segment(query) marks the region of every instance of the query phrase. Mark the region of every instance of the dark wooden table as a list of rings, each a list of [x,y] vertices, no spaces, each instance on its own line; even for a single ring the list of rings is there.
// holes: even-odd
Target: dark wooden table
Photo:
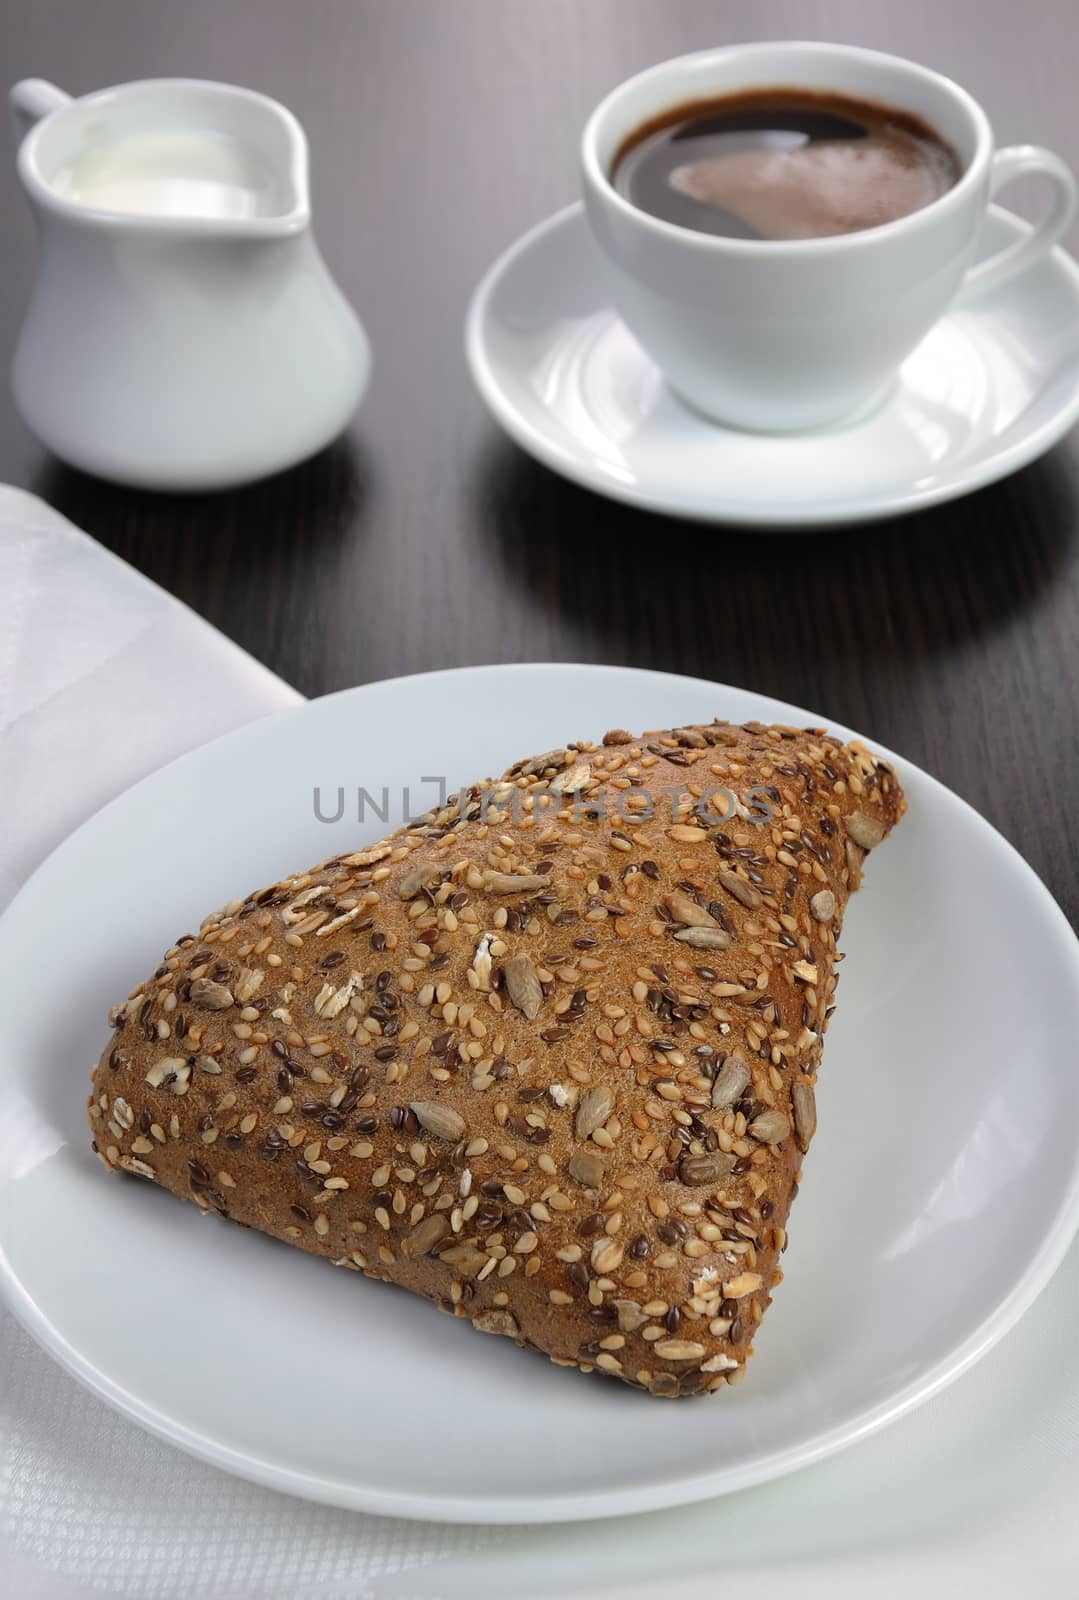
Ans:
[[[323,251],[373,337],[375,382],[351,435],[303,468],[240,493],[192,498],[153,496],[108,487],[49,461],[0,397],[0,477],[34,489],[309,695],[396,674],[458,664],[529,659],[618,662],[691,673],[781,696],[857,727],[922,764],[977,805],[1021,850],[1079,924],[1079,497],[1079,434],[1009,481],[945,508],[863,530],[776,538],[691,527],[615,507],[550,475],[502,438],[473,393],[462,356],[462,320],[470,290],[491,259],[525,228],[575,196],[577,134],[593,102],[624,76],[655,60],[705,45],[762,36],[834,38],[903,52],[959,77],[989,108],[1000,139],[1050,143],[1079,171],[1079,7],[1066,0],[1023,6],[1005,0],[619,0],[227,0],[6,0],[0,34],[7,77],[48,76],[75,94],[138,76],[192,74],[245,83],[283,99],[306,124],[312,148],[315,219]],[[5,293],[0,304],[0,347],[8,361],[31,277],[34,239],[27,209],[9,167],[0,176]]]

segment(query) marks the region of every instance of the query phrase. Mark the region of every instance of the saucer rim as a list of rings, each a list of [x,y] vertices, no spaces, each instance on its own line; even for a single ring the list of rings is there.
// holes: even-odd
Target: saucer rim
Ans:
[[[807,501],[797,510],[760,501],[704,501],[698,496],[687,499],[609,477],[583,461],[521,412],[499,375],[505,365],[489,355],[487,334],[492,322],[491,304],[496,291],[517,263],[550,235],[586,223],[584,203],[578,200],[536,223],[502,251],[480,279],[470,299],[464,326],[465,355],[473,382],[493,418],[513,442],[540,463],[575,484],[621,504],[690,522],[778,532],[844,527],[902,517],[962,497],[997,483],[1047,453],[1079,420],[1079,375],[1070,399],[1036,427],[1003,448],[977,453],[966,469],[929,486],[863,494],[847,500]],[[1046,254],[1045,262],[1070,279],[1073,292],[1079,302],[1079,262],[1059,244]],[[1033,231],[1031,223],[995,203],[986,212],[1018,238]],[[983,296],[987,304],[999,295],[1020,292],[1021,278]],[[838,429],[823,429],[791,434],[790,439],[825,438]],[[740,436],[744,431],[715,424],[717,436]]]

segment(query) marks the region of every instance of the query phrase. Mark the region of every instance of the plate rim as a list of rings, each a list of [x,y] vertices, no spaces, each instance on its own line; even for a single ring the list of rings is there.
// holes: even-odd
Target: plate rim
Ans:
[[[193,1429],[134,1394],[79,1353],[56,1324],[49,1321],[9,1262],[0,1231],[0,1299],[32,1338],[70,1375],[120,1414],[197,1459],[268,1488],[320,1503],[377,1515],[447,1523],[538,1524],[607,1518],[695,1503],[783,1477],[859,1443],[928,1401],[962,1376],[1008,1334],[1049,1283],[1079,1230],[1079,1155],[1066,1192],[1036,1251],[997,1307],[960,1344],[895,1393],[855,1418],[741,1467],[724,1466],[644,1486],[499,1498],[411,1493],[322,1476],[238,1450]],[[683,674],[600,663],[524,662],[485,664],[403,675],[347,688],[256,718],[179,756],[127,787],[87,818],[45,858],[0,915],[0,929],[11,923],[41,876],[62,866],[64,858],[105,813],[130,803],[132,795],[159,782],[176,766],[199,760],[207,751],[247,738],[330,703],[396,691],[419,680],[503,677],[509,674],[619,675],[685,685],[717,695],[750,695],[772,719],[823,727],[847,740],[863,737],[843,724],[760,692]],[[922,768],[872,739],[870,747],[965,815],[997,849],[1002,848],[1023,877],[1046,918],[1045,929],[1071,946],[1075,996],[1079,1003],[1079,939],[1051,892],[1017,849],[965,799]]]
[[[576,200],[533,225],[501,252],[482,276],[470,298],[463,330],[467,364],[476,388],[496,423],[527,454],[565,479],[617,503],[695,523],[776,533],[827,528],[844,528],[902,517],[963,497],[1004,479],[1049,451],[1079,421],[1079,366],[1072,396],[1038,426],[989,456],[976,456],[973,467],[931,487],[896,490],[880,496],[869,495],[846,502],[806,502],[799,511],[769,509],[767,502],[702,502],[698,496],[680,499],[591,471],[550,434],[537,427],[519,410],[499,376],[500,365],[489,354],[488,337],[494,293],[520,260],[549,235],[586,223],[584,203]],[[1043,258],[1069,279],[1079,301],[1079,262],[1059,244]],[[992,203],[986,212],[1018,238],[1033,231],[1031,225],[1006,208]]]

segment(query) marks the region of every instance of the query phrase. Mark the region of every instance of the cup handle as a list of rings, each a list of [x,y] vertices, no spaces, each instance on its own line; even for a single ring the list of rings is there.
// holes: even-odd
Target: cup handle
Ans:
[[[70,103],[71,97],[54,85],[42,79],[31,78],[22,80],[13,86],[9,95],[9,105],[16,139],[19,144],[32,127],[46,115]]]
[[[1049,179],[1053,192],[1048,212],[1029,234],[968,270],[960,291],[962,301],[997,287],[1032,265],[1059,241],[1075,217],[1079,196],[1075,179],[1066,163],[1052,151],[1036,145],[1018,145],[999,150],[993,158],[989,198],[993,199],[1005,185],[1022,176],[1039,175]]]

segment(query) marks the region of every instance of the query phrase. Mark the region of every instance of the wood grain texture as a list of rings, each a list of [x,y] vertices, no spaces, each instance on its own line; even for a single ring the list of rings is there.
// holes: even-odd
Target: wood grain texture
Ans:
[[[589,109],[609,86],[652,60],[709,44],[763,36],[832,38],[896,50],[956,75],[986,103],[1002,143],[1022,138],[1054,146],[1079,170],[1073,65],[1079,54],[1079,8],[1058,3],[1024,8],[999,0],[819,0],[745,0],[381,0],[94,0],[46,0],[0,17],[7,76],[46,75],[76,93],[141,75],[195,74],[246,83],[284,99],[304,121],[311,139],[315,216],[322,249],[373,338],[376,378],[353,432],[306,467],[237,494],[185,498],[127,493],[50,463],[0,397],[0,476],[38,492],[309,695],[404,672],[475,662],[533,659],[608,661],[687,672],[781,696],[854,726],[923,765],[968,798],[1018,846],[1078,923],[1079,701],[1079,439],[995,488],[908,520],[833,534],[769,537],[693,528],[616,507],[553,477],[502,439],[472,391],[462,355],[462,316],[478,275],[518,233],[576,195],[576,136]],[[2,358],[9,361],[33,266],[33,228],[9,164],[0,173],[0,227],[8,290],[0,306]]]

